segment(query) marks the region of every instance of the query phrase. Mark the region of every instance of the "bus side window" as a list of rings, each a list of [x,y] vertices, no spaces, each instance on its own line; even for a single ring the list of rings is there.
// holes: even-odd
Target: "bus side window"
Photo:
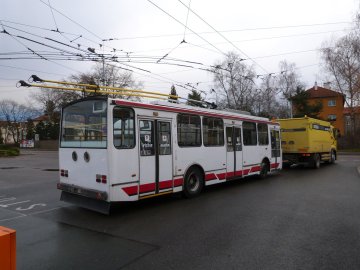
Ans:
[[[257,145],[257,130],[256,123],[250,122],[243,122],[243,143],[245,146],[250,145]]]
[[[267,124],[262,123],[258,123],[258,135],[259,145],[268,145],[269,143],[268,126]]]
[[[223,146],[224,144],[224,127],[223,120],[219,118],[207,117],[203,117],[203,138],[204,146]]]
[[[178,145],[181,147],[197,147],[201,146],[201,123],[200,116],[196,115],[184,114],[178,114],[177,119],[177,125]]]
[[[154,134],[154,129],[153,125],[154,123],[153,121],[145,120],[141,120],[139,121],[140,129],[140,155],[143,156],[150,156],[155,155]]]
[[[125,149],[134,148],[135,146],[135,136],[134,113],[133,109],[116,106],[113,110],[113,139],[115,148]]]

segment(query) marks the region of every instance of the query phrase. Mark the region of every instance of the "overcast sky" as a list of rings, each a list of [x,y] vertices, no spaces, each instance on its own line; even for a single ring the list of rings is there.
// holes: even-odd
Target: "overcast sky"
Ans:
[[[326,79],[321,71],[319,49],[323,42],[346,34],[353,26],[352,22],[359,5],[358,0],[307,0],[297,1],[275,0],[271,1],[261,0],[244,1],[226,0],[217,1],[195,0],[181,0],[185,5],[177,0],[113,0],[91,1],[77,0],[3,0],[0,11],[1,31],[5,30],[12,35],[0,34],[0,99],[11,98],[24,103],[31,93],[28,89],[14,87],[19,79],[27,80],[33,73],[45,79],[62,80],[73,74],[90,71],[95,63],[85,61],[51,60],[58,56],[48,54],[59,51],[46,45],[73,52],[78,50],[51,41],[46,37],[85,50],[89,47],[94,48],[97,53],[106,53],[123,57],[130,56],[128,66],[120,65],[134,71],[134,77],[143,82],[146,90],[168,93],[172,84],[184,85],[191,84],[208,93],[212,87],[212,74],[198,68],[207,68],[224,58],[223,54],[232,51],[237,53],[256,69],[257,75],[279,72],[279,61],[286,60],[296,64],[304,82],[310,87],[317,81],[319,85]],[[186,96],[188,92],[180,87],[176,87],[180,96]],[[8,57],[28,57],[34,59],[17,59],[3,60]],[[174,58],[198,63],[169,61]],[[190,4],[191,8],[200,18],[186,8]],[[47,55],[47,60],[41,59],[39,55]],[[168,65],[169,62],[187,66]],[[102,39],[114,39],[103,43]],[[167,57],[156,63],[161,58],[168,53]],[[50,30],[57,30],[64,33],[60,34]],[[184,39],[186,43],[179,44]],[[31,55],[31,50],[37,53]],[[151,63],[137,63],[146,61]],[[185,29],[186,20],[188,29]],[[216,33],[213,28],[220,32]]]

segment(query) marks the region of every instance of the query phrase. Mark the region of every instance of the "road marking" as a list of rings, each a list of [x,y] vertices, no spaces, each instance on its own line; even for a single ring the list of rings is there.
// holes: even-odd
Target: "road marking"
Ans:
[[[5,207],[3,208],[9,207],[9,206],[23,203],[30,202],[30,200],[25,200],[27,201],[23,201],[7,204],[0,204],[0,207]]]
[[[38,206],[46,207],[45,206],[47,205],[43,203],[39,203],[37,204],[33,204],[26,208],[19,207],[15,209],[18,211],[25,211],[30,210]]]
[[[54,208],[41,211],[34,212],[29,214],[24,214],[17,212],[20,216],[18,216],[10,218],[5,219],[1,219],[0,222],[9,221],[21,218],[34,216],[35,215],[43,213],[48,212],[54,211],[62,208],[70,207],[70,204],[69,206],[65,206],[57,207]]]
[[[0,199],[0,203],[13,200],[17,200],[16,199],[15,197],[12,197],[8,198]]]

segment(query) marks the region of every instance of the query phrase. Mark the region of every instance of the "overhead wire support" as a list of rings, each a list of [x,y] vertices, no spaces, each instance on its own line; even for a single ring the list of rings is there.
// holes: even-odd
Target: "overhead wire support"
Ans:
[[[190,10],[191,0],[189,0],[189,6],[187,14],[185,26],[183,38],[183,41],[185,41],[185,38],[187,27],[189,15]]]
[[[221,33],[212,26],[201,17],[188,6],[185,4],[180,0],[178,0],[181,4],[187,8],[197,17],[203,22],[207,25],[218,34],[228,42],[241,53],[244,55],[255,64],[261,68],[263,70],[268,73],[268,71],[253,59],[244,52],[237,46],[231,41]]]
[[[158,60],[157,61],[156,63],[158,63],[162,60],[164,59],[171,53],[181,45],[181,44],[186,43],[185,39],[183,39],[177,46],[172,49]]]
[[[97,35],[80,24],[75,21],[58,10],[52,6],[51,6],[42,0],[39,1],[46,5],[51,9],[55,11],[63,16],[69,20],[83,29],[94,36],[101,40],[103,39]]]
[[[209,45],[224,55],[226,55],[226,53],[225,53],[218,48],[214,45],[208,41],[200,35],[188,27],[186,28],[191,31],[194,34],[204,41]],[[184,24],[173,16],[163,9],[150,0],[146,0],[149,2],[164,13],[166,14],[180,24],[185,27],[185,24]]]

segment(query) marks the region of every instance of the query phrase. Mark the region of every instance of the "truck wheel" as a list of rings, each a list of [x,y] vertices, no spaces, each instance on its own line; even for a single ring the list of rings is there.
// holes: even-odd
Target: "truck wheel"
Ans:
[[[190,168],[188,172],[186,174],[184,181],[184,188],[183,193],[185,197],[190,198],[194,197],[200,194],[203,188],[204,184],[204,178],[202,173],[200,169],[193,167],[195,168]]]
[[[334,150],[331,150],[330,159],[329,163],[332,164],[334,164],[336,159],[336,155]]]
[[[313,159],[313,168],[315,169],[319,169],[320,167],[320,155],[318,154],[314,154]]]

